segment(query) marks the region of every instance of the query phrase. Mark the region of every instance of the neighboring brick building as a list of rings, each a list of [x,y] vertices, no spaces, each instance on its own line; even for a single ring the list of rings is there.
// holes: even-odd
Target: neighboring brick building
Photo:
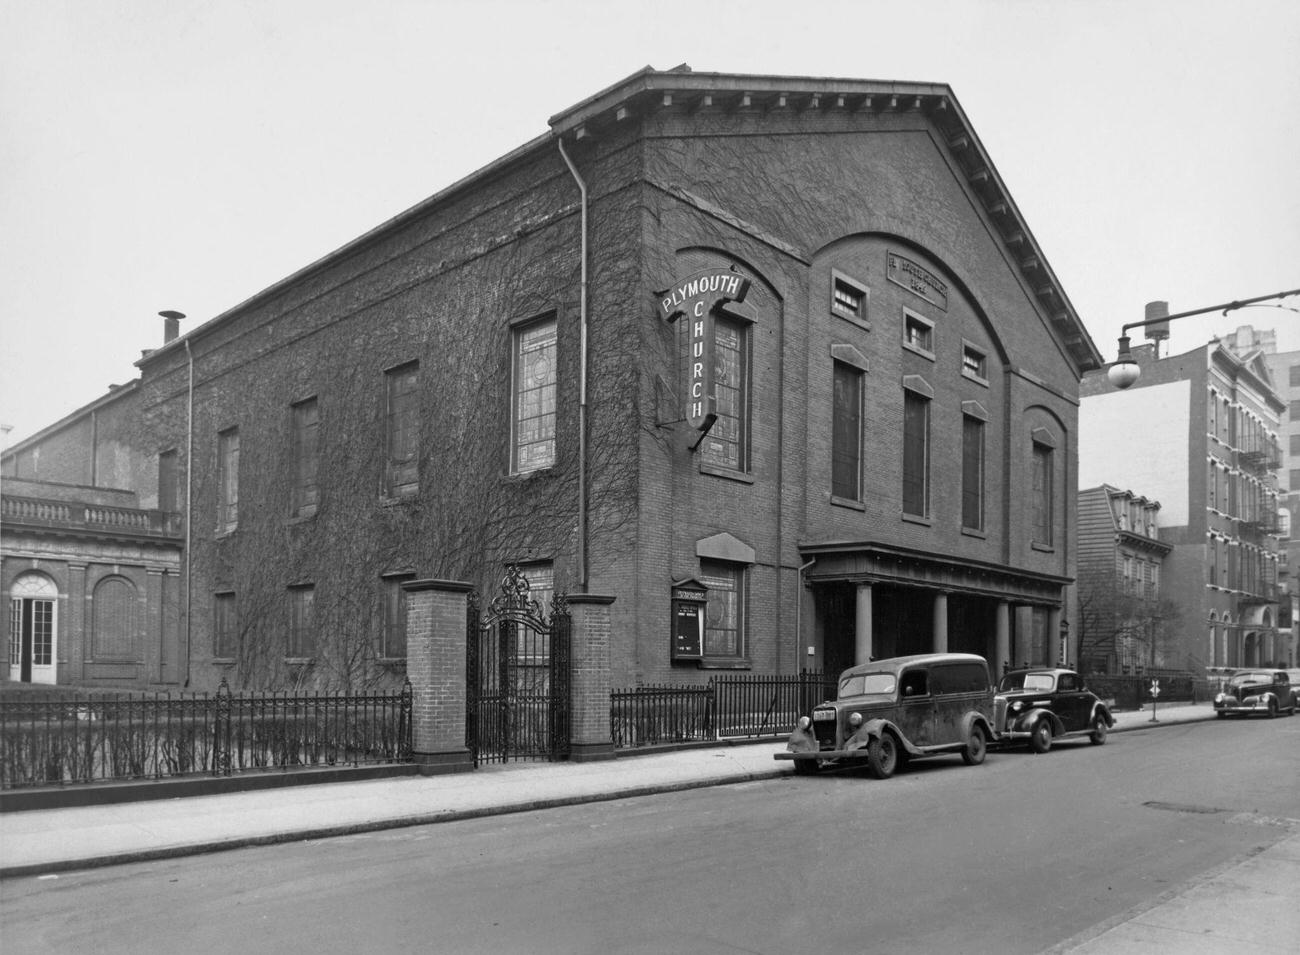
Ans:
[[[1239,356],[1217,339],[1189,352],[1158,359],[1151,344],[1132,350],[1142,375],[1127,391],[1115,391],[1104,374],[1089,374],[1081,385],[1080,431],[1081,487],[1102,484],[1139,489],[1161,502],[1161,540],[1173,548],[1163,562],[1161,592],[1181,612],[1181,646],[1166,648],[1164,665],[1194,670],[1257,665],[1283,660],[1289,651],[1287,635],[1278,633],[1281,520],[1276,475],[1280,462],[1278,435],[1283,406],[1262,353],[1255,351]]]
[[[1056,662],[1066,587],[1073,581],[1078,379],[1102,361],[948,86],[932,84],[711,74],[644,70],[550,119],[551,131],[140,360],[127,472],[144,503],[159,498],[159,461],[179,461],[181,501],[189,500],[189,680],[346,685],[402,670],[402,582],[415,577],[468,580],[489,589],[505,562],[520,562],[538,589],[612,595],[611,666],[615,683],[704,680],[713,668],[788,672],[937,647],[981,652],[994,661]],[[35,478],[71,452],[38,435],[6,456],[6,474],[41,455]]]

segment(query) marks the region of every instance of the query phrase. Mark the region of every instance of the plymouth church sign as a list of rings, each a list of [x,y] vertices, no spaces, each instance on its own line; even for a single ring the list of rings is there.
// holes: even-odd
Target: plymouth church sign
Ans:
[[[661,295],[661,308],[664,318],[671,322],[684,316],[687,321],[687,353],[685,417],[691,427],[699,432],[701,437],[709,431],[716,419],[714,318],[716,310],[726,302],[743,302],[750,286],[749,280],[734,272],[723,268],[697,272],[683,279]]]

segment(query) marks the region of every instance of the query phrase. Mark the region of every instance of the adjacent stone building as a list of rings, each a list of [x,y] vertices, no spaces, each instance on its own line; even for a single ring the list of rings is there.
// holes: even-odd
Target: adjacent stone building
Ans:
[[[714,669],[785,673],[934,648],[978,651],[997,663],[1067,660],[1062,613],[1074,571],[1079,379],[1102,360],[950,88],[942,84],[644,70],[553,117],[543,135],[140,360],[110,485],[134,492],[143,507],[178,513],[186,530],[177,645],[189,648],[177,677],[194,685],[353,685],[400,676],[404,665],[403,581],[463,579],[489,589],[505,563],[518,563],[538,590],[613,595],[610,664],[614,683],[704,681]],[[45,481],[84,451],[43,433],[5,455],[5,472]],[[44,570],[6,552],[6,574]]]

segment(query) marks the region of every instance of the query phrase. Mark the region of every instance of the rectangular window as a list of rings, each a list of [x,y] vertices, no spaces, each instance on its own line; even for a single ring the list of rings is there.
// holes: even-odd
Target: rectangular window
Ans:
[[[513,473],[523,473],[553,466],[555,462],[556,410],[556,365],[557,325],[554,319],[532,324],[516,330],[513,337],[514,392],[513,413],[512,469]]]
[[[1054,521],[1053,468],[1054,453],[1052,448],[1035,442],[1033,446],[1032,476],[1032,542],[1045,546],[1052,546]]]
[[[1217,509],[1217,466],[1212,460],[1208,466],[1208,477],[1207,481],[1208,497],[1208,504],[1211,509]]]
[[[388,497],[399,497],[412,495],[418,492],[419,425],[418,418],[418,362],[412,362],[385,373],[386,399],[386,469],[385,492]]]
[[[213,605],[213,655],[219,658],[235,658],[237,651],[237,631],[236,598],[234,592],[215,593]]]
[[[1289,379],[1289,385],[1292,387],[1300,386],[1300,365],[1292,365],[1288,367]]]
[[[859,369],[842,362],[835,362],[833,371],[832,448],[832,496],[854,501],[861,500],[862,374]]]
[[[314,613],[314,587],[310,585],[289,587],[288,596],[289,608],[288,635],[286,653],[290,658],[310,658],[316,654],[316,639]]]
[[[744,627],[745,569],[736,565],[702,562],[700,580],[708,589],[707,594],[704,653],[706,657],[741,657],[744,653]]]
[[[158,510],[165,512],[174,513],[179,511],[178,475],[178,453],[174,449],[159,453],[158,462]]]
[[[318,503],[318,440],[319,424],[317,399],[313,397],[292,405],[292,427],[293,487],[292,514],[299,517],[314,514]]]
[[[239,435],[237,427],[218,433],[219,480],[218,532],[229,532],[236,528],[238,521],[239,451]]]
[[[930,400],[924,396],[909,390],[904,390],[903,452],[903,513],[927,518],[929,511],[929,432]]]
[[[970,345],[964,345],[962,356],[962,374],[967,377],[973,378],[983,382],[987,380],[987,358],[984,353]]]
[[[396,574],[383,577],[383,618],[381,636],[380,657],[387,659],[404,659],[407,655],[406,632],[406,594],[402,584],[415,578],[413,574]]]
[[[832,285],[832,314],[865,324],[868,318],[867,308],[868,292],[866,288],[838,274],[833,274]]]
[[[1287,490],[1294,492],[1300,492],[1300,469],[1289,469],[1288,474],[1288,485]]]
[[[906,309],[904,309],[904,345],[910,349],[924,353],[928,357],[933,357],[934,349],[934,336],[933,323]]]
[[[984,530],[984,422],[972,416],[963,415],[962,477],[962,526],[967,529]]]
[[[719,317],[715,321],[715,387],[717,420],[701,445],[701,459],[703,463],[733,470],[744,471],[748,469],[747,442],[749,392],[748,328],[744,324]]]
[[[1289,453],[1292,455],[1300,455],[1300,433],[1293,433],[1289,435]]]

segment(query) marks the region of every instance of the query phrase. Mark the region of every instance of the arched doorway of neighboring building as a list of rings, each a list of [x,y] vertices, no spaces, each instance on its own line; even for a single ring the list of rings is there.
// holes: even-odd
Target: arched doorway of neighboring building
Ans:
[[[16,681],[32,683],[53,684],[57,683],[57,620],[58,590],[53,581],[43,574],[28,572],[19,576],[10,588],[10,628],[9,679]]]
[[[1258,633],[1252,631],[1245,635],[1243,642],[1242,657],[1242,666],[1247,667],[1256,667],[1260,665],[1260,658],[1259,649],[1260,638]]]

